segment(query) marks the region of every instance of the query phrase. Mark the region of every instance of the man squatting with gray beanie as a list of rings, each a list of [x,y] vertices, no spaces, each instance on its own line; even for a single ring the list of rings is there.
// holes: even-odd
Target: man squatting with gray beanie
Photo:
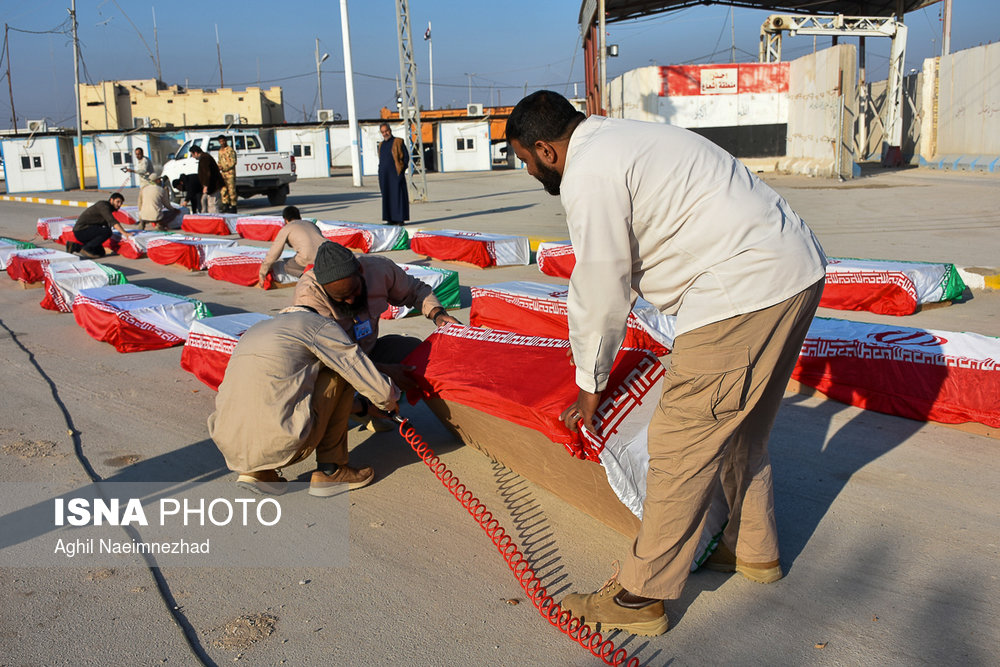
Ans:
[[[416,388],[401,362],[421,341],[418,337],[399,335],[378,336],[380,316],[389,305],[417,308],[437,326],[459,322],[440,305],[431,287],[409,275],[388,258],[366,255],[359,257],[340,244],[325,241],[317,251],[314,267],[302,274],[295,291],[294,306],[248,329],[237,345],[217,397],[215,413],[209,417],[209,431],[231,469],[239,472],[238,484],[258,493],[282,494],[287,485],[279,469],[303,459],[315,450],[318,467],[311,480],[310,495],[332,495],[338,483],[347,483],[349,490],[366,486],[375,476],[371,467],[356,469],[348,466],[347,435],[349,414],[363,418],[396,408],[400,392]]]
[[[401,364],[402,360],[422,342],[418,337],[393,334],[379,337],[380,316],[390,305],[416,308],[437,326],[459,322],[442,307],[430,286],[408,274],[392,261],[381,256],[365,255],[357,256],[343,245],[327,241],[318,248],[313,269],[303,273],[295,288],[294,305],[311,307],[320,315],[334,319],[348,335],[374,363],[376,368],[405,392],[416,388]],[[367,421],[370,405],[360,393],[352,409],[353,415]]]

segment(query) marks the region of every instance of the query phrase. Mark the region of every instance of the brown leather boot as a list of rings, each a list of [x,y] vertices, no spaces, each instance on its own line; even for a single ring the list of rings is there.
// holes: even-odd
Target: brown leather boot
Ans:
[[[702,566],[706,569],[721,572],[738,572],[746,578],[759,583],[772,583],[781,579],[783,574],[778,560],[762,563],[749,563],[738,559],[730,548],[720,541],[718,547],[705,561]]]
[[[662,600],[652,600],[640,606],[622,606],[618,599],[629,594],[614,577],[613,578],[598,591],[590,594],[571,594],[566,596],[560,604],[562,608],[600,632],[619,630],[640,636],[655,636],[666,632],[669,626]]]
[[[317,470],[312,474],[309,491],[310,496],[327,497],[337,494],[344,489],[342,485],[346,484],[347,491],[364,487],[374,480],[374,470],[370,467],[356,469],[346,465],[341,465],[332,474],[322,470]]]

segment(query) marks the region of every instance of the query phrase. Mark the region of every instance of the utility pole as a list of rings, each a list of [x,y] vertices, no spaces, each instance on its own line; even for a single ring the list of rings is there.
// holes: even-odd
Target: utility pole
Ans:
[[[351,48],[347,0],[340,0],[343,50],[344,54],[345,83],[346,87],[346,99],[349,122],[349,130],[351,141],[352,180],[354,187],[361,187],[363,182],[360,164],[360,155],[359,132],[355,105]]]
[[[221,53],[221,47],[219,38],[218,27],[215,23],[215,29],[217,45],[217,52],[218,62],[220,74],[220,88],[224,88],[223,70],[222,66]]]
[[[404,125],[404,140],[410,156],[410,189],[411,201],[427,201],[426,171],[424,160],[422,134],[418,93],[417,71],[412,49],[408,0],[397,0],[396,9],[402,104],[401,115]]]
[[[162,76],[160,56],[158,45],[158,36],[155,12],[155,7],[152,7],[153,24],[154,34],[154,44],[156,59],[157,77],[158,81],[162,81]]]
[[[468,104],[472,104],[471,81],[472,77],[476,76],[476,73],[468,73],[468,72],[464,74],[468,77]]]
[[[607,55],[606,32],[606,17],[605,0],[598,0],[598,8],[599,20],[598,24],[599,34],[598,47],[599,55],[598,59],[599,67],[599,86],[600,98],[599,102],[600,108],[598,113],[602,114],[607,113],[606,110],[608,105],[607,96]]]
[[[73,55],[74,71],[77,132],[77,153],[76,151],[79,186],[82,191],[85,187],[84,180],[82,130],[80,91],[79,70],[79,44],[77,30],[78,24],[76,10],[76,0],[71,0],[71,6],[70,13],[72,21]]]
[[[432,42],[431,22],[429,20],[427,29],[424,38],[428,43],[429,65],[429,81],[430,103],[430,109],[434,110],[433,73],[433,65]]]
[[[315,50],[317,78],[318,90],[319,109],[324,109],[321,72],[321,63],[329,58],[329,53],[324,53],[320,57],[319,40],[317,36],[316,41],[316,52]]]
[[[952,0],[944,0],[942,14],[943,31],[942,42],[942,55],[950,55],[950,45],[952,14]],[[9,46],[8,48],[8,59],[9,57]]]
[[[733,7],[734,6],[730,5],[731,38],[731,63],[736,63],[735,42],[735,31],[734,12]]]
[[[5,24],[4,48],[7,61],[7,75],[10,99],[10,103],[12,111],[12,126],[15,133],[17,129],[16,112],[14,106],[14,101],[12,89],[11,72],[11,65],[10,61],[11,55],[9,40],[9,25]]]

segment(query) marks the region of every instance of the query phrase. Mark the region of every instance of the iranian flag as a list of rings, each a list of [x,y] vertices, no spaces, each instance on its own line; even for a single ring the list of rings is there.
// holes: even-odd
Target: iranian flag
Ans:
[[[437,260],[462,262],[483,268],[498,266],[527,265],[530,261],[530,245],[527,237],[452,230],[420,230],[411,238],[410,249],[417,253]]]
[[[193,271],[206,269],[206,253],[213,248],[237,245],[234,240],[222,239],[210,239],[172,234],[162,236],[148,240],[146,244],[146,252],[149,258],[155,263],[163,265],[177,264]]]
[[[396,250],[403,250],[409,248],[409,236],[407,232],[402,226],[390,225],[378,225],[339,221],[314,221],[322,235],[327,239],[363,253],[382,252]]]
[[[193,374],[212,389],[217,390],[222,381],[234,349],[241,336],[253,325],[271,317],[260,313],[238,313],[236,314],[204,318],[193,322],[182,351],[180,362],[181,368]]]
[[[27,249],[16,249],[9,253],[4,260],[5,269],[11,279],[17,281],[21,281],[28,284],[38,282],[43,279],[43,268],[51,264],[77,262],[81,259],[77,256],[63,251],[45,248],[31,248]]]
[[[863,323],[837,319],[815,318],[805,340],[792,378],[836,400],[863,408],[918,420],[946,423],[978,422],[994,428],[1000,428],[1000,339],[967,332],[954,332]]]
[[[123,239],[118,249],[119,256],[131,259],[138,259],[146,257],[148,244],[151,240],[156,239],[169,237],[173,234],[169,232],[151,231],[139,231],[130,234]]]
[[[122,225],[139,225],[139,210],[138,206],[123,206],[112,213],[113,217]]]
[[[42,239],[49,240],[59,239],[67,225],[71,230],[77,219],[64,217],[46,217],[37,219],[36,228],[38,234]]]
[[[576,264],[575,256],[572,245],[569,240],[553,242],[543,242],[539,244],[536,256],[536,260],[539,270],[544,274],[555,277],[569,279]]]
[[[601,465],[614,494],[636,516],[641,519],[649,460],[646,430],[659,402],[665,369],[653,355],[643,350],[620,350],[596,414],[597,435],[573,433],[564,426],[558,415],[577,399],[574,368],[567,359],[568,340],[524,335],[513,332],[449,324],[435,330],[404,362],[417,368],[413,374],[424,398],[439,398],[475,409],[485,414],[538,431],[573,457]],[[728,512],[723,497],[714,502],[698,553],[703,553],[713,537],[722,529]],[[564,474],[554,469],[552,475]]]
[[[562,286],[524,281],[512,281],[471,288],[472,300],[470,323],[476,326],[516,331],[525,334],[562,338],[568,338],[568,310],[567,305],[568,289]],[[676,318],[662,314],[648,302],[639,297],[627,319],[625,337],[621,347],[649,350],[659,357],[667,354],[673,345]]]
[[[182,344],[187,337],[190,327],[195,320],[212,316],[204,304],[197,300],[130,284],[121,284],[80,290],[73,302],[72,310],[77,323],[85,329],[89,335],[97,340],[109,343],[122,353],[166,348]]]
[[[124,225],[136,225],[140,224],[139,206],[123,206],[113,213],[114,218],[120,223]],[[189,208],[181,206],[174,206],[172,207],[179,210],[180,214],[171,221],[170,227],[175,229],[181,227],[181,218],[189,213]]]
[[[238,216],[233,214],[192,214],[188,213],[182,218],[181,230],[190,233],[206,234],[224,236],[236,233],[236,221]]]
[[[52,264],[44,267],[43,274],[45,295],[40,303],[42,308],[62,312],[71,312],[74,299],[79,292],[85,289],[124,284],[128,281],[121,272],[111,267],[89,260],[82,260],[77,262],[68,262]]]
[[[212,247],[206,250],[206,264],[210,278],[245,286],[254,286],[258,284],[260,267],[269,249],[253,246],[233,245]],[[289,285],[297,282],[297,278],[282,273],[276,280],[272,270],[265,279],[264,289],[270,289],[274,284]],[[295,250],[287,249],[282,252],[279,259],[284,260],[295,256]]]
[[[826,282],[820,306],[840,310],[864,310],[887,315],[911,315],[922,304],[949,301],[960,297],[966,288],[953,264],[841,258],[830,258],[826,273]]]
[[[11,257],[18,251],[38,248],[32,243],[4,237],[0,237],[0,270],[6,270]]]
[[[286,223],[281,216],[260,216],[241,216],[236,219],[235,228],[238,235],[245,239],[272,242]]]
[[[457,271],[407,264],[396,263],[405,272],[430,286],[438,300],[445,309],[460,308],[459,278]],[[397,319],[407,316],[414,309],[404,306],[394,306],[390,304],[387,309],[381,315],[381,319]]]

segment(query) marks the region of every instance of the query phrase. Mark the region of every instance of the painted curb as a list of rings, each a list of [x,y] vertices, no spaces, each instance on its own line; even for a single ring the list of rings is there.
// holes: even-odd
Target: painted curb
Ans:
[[[52,199],[37,197],[25,197],[9,195],[0,195],[0,201],[8,201],[26,203],[32,203],[85,208],[90,206],[95,202],[68,200]]]
[[[1000,270],[992,268],[972,267],[968,267],[964,268],[956,267],[960,277],[969,289],[974,290],[1000,290]]]

